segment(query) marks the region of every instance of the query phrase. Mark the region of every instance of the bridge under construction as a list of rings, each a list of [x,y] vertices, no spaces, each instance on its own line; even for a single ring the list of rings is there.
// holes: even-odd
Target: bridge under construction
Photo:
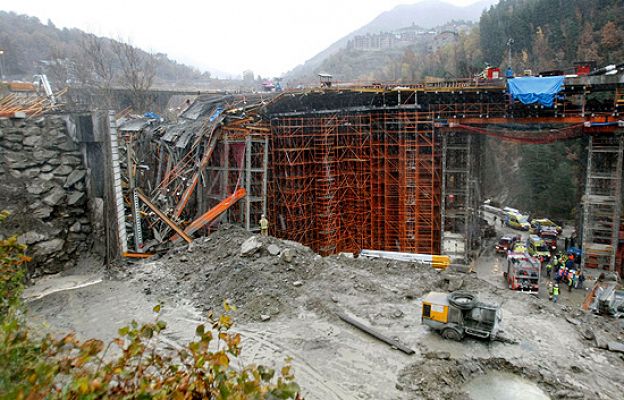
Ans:
[[[138,175],[130,172],[131,183],[167,215],[148,223],[153,230],[160,224],[157,241],[179,240],[186,225],[195,230],[207,229],[219,217],[255,230],[261,214],[268,215],[271,235],[300,242],[324,255],[368,249],[431,254],[446,254],[461,262],[468,262],[477,233],[480,198],[481,156],[484,136],[526,144],[543,144],[583,137],[588,137],[586,178],[582,203],[582,226],[583,264],[614,271],[616,266],[622,195],[624,81],[624,74],[561,77],[562,87],[551,98],[552,106],[522,103],[509,92],[505,79],[398,86],[383,85],[331,87],[266,96],[229,96],[198,98],[174,124],[154,126],[148,121],[127,121],[117,126],[114,117],[108,119],[112,134],[120,134],[120,147],[134,154],[125,158],[138,164],[120,170],[136,171],[137,166],[145,167]],[[141,224],[135,222],[131,240],[120,231],[123,252],[138,253],[147,251],[138,239],[143,236]],[[132,220],[141,221],[139,199],[134,198]],[[119,222],[129,213],[118,208]]]

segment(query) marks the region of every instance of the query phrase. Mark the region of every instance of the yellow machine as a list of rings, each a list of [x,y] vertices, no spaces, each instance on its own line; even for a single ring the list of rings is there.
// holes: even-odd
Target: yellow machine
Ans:
[[[448,294],[437,292],[431,292],[422,300],[422,323],[440,332],[444,338],[459,341],[466,335],[493,340],[496,339],[499,329],[499,324],[502,318],[500,307],[479,302],[475,295],[465,292],[455,292]]]

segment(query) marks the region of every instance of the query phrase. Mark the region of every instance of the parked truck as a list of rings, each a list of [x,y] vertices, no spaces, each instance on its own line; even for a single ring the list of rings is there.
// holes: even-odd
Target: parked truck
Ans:
[[[537,234],[539,235],[542,230],[552,229],[556,231],[558,235],[562,233],[562,227],[558,225],[549,219],[544,218],[542,219],[532,219],[530,225],[530,233]]]
[[[495,246],[495,250],[497,254],[507,255],[505,254],[512,249],[513,245],[516,241],[516,236],[506,235],[502,237],[501,237],[498,242]]]
[[[502,317],[502,312],[499,305],[487,304],[479,301],[475,295],[467,292],[459,291],[448,294],[439,292],[429,292],[422,301],[422,323],[439,332],[446,339],[460,341],[467,335],[490,340],[498,339]]]
[[[525,253],[513,253],[508,255],[507,260],[507,267],[503,274],[509,289],[513,290],[535,292],[539,291],[539,282],[541,263],[536,259]]]
[[[552,256],[552,254],[556,253],[558,246],[558,235],[556,229],[542,229],[539,235],[542,239],[548,248]]]

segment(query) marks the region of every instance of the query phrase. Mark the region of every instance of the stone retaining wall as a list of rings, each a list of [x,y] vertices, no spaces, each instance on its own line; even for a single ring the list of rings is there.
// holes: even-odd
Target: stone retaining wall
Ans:
[[[86,171],[79,145],[68,134],[68,116],[48,116],[30,120],[18,119],[0,119],[0,209],[8,209],[13,215],[0,226],[0,237],[20,232],[19,240],[29,246],[27,254],[33,257],[33,262],[29,265],[32,275],[57,272],[75,264],[79,252],[86,250],[91,246],[91,227],[87,205],[87,191],[85,183]]]

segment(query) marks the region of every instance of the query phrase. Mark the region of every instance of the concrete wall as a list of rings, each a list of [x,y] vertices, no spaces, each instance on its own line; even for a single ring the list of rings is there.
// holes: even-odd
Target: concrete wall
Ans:
[[[0,209],[7,209],[13,213],[8,221],[0,226],[0,237],[17,233],[21,242],[28,245],[27,254],[34,257],[28,268],[34,276],[46,273],[53,273],[70,267],[76,263],[78,253],[91,249],[93,228],[90,221],[86,180],[87,176],[81,145],[76,142],[74,119],[66,116],[49,116],[27,120],[21,119],[0,119]],[[69,131],[73,131],[74,139]]]

